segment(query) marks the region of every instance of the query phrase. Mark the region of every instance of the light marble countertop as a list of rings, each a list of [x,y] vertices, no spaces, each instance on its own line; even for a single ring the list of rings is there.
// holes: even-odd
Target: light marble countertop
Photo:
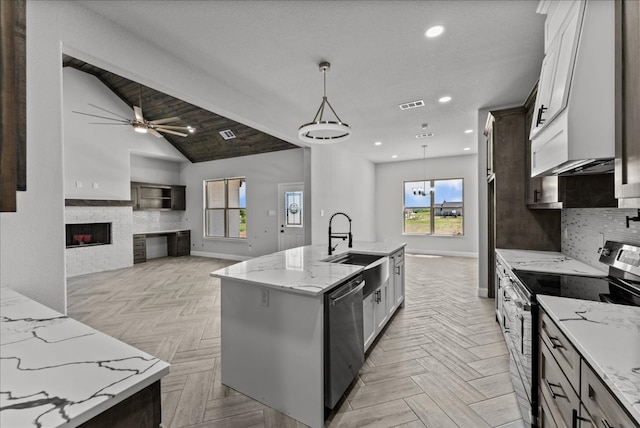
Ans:
[[[321,261],[329,258],[327,245],[315,245],[294,248],[259,257],[238,263],[211,273],[212,277],[236,279],[240,281],[314,296],[318,296],[353,275],[363,270],[362,266],[339,264]],[[358,242],[353,242],[353,249],[341,244],[331,257],[349,252],[356,252],[376,255],[387,256],[404,247],[406,243]]]
[[[640,307],[627,306],[542,295],[536,296],[540,304],[574,345],[579,352],[635,419],[640,423]]]
[[[598,269],[587,264],[574,259],[559,252],[543,251],[502,249],[496,249],[496,252],[511,269],[524,271],[543,272],[574,275],[589,276],[607,276],[606,269],[603,264],[603,270]]]
[[[1,288],[0,347],[0,427],[49,427],[76,426],[92,418],[157,381],[169,373],[169,364],[55,311],[7,288]]]
[[[138,232],[134,232],[133,235],[143,235],[160,234],[164,234],[175,233],[185,231],[190,231],[190,229],[173,229],[169,230],[155,230]]]

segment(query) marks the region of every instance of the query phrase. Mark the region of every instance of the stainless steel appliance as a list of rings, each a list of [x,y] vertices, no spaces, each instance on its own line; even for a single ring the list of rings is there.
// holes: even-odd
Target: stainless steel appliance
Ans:
[[[496,275],[501,279],[498,284],[496,314],[499,319],[510,355],[510,367],[511,377],[523,418],[528,425],[537,428],[538,390],[538,320],[539,314],[536,295],[549,295],[618,304],[640,306],[640,246],[629,245],[611,241],[607,241],[601,252],[600,261],[609,267],[608,277],[590,277],[516,270],[512,272],[498,263]]]
[[[333,409],[364,363],[363,316],[363,290],[365,283],[361,274],[359,274],[325,295],[324,307],[325,323],[325,353],[324,357],[325,365],[324,385],[325,397],[325,407]]]

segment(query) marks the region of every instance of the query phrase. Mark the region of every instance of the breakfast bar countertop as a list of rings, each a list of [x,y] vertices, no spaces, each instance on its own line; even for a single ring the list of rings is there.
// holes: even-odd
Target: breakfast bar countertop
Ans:
[[[8,288],[1,288],[0,347],[0,427],[55,427],[80,425],[149,386],[169,373],[169,364],[133,347],[68,317],[28,298]]]

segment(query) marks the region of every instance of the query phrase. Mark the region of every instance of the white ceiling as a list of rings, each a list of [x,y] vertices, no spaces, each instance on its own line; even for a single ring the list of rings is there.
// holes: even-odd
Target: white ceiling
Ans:
[[[477,152],[479,108],[522,104],[537,80],[543,55],[543,16],[536,14],[537,0],[487,1],[476,0],[418,1],[147,1],[82,1],[86,7],[167,51],[177,57],[257,100],[268,104],[284,118],[277,124],[266,124],[290,142],[301,145],[297,138],[297,128],[312,119],[322,99],[322,75],[318,70],[318,63],[325,59],[332,64],[327,76],[327,96],[340,118],[351,125],[353,136],[340,146],[377,163],[422,158],[422,144],[428,144],[427,157],[452,156]],[[251,123],[265,123],[259,109],[249,105],[245,111],[233,112]],[[436,24],[445,25],[445,32],[438,38],[426,39],[425,30]],[[401,112],[397,104],[423,99],[425,107]],[[448,94],[454,99],[446,104],[439,104],[438,98]],[[418,139],[415,135],[433,131],[434,137]],[[224,99],[217,99],[215,104],[225,106]],[[474,129],[472,134],[464,134],[465,129]],[[384,143],[375,148],[375,140]],[[428,122],[426,131],[420,126]]]

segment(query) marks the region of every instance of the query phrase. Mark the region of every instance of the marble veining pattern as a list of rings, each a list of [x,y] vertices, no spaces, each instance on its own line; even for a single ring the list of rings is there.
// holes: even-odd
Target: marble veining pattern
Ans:
[[[221,278],[231,278],[242,281],[275,288],[284,288],[295,292],[317,296],[349,277],[363,270],[362,266],[339,264],[321,261],[329,257],[326,246],[316,245],[295,248],[274,253],[238,263],[211,273],[211,276]],[[353,248],[342,248],[335,252],[331,257],[351,251],[376,255],[387,256],[404,247],[405,243],[354,242]]]
[[[525,250],[496,249],[497,254],[513,269],[518,270],[540,272],[588,276],[607,276],[606,268],[603,264],[601,269],[595,268],[587,264],[574,259],[559,252]]]
[[[0,427],[44,427],[75,426],[88,420],[153,383],[169,373],[169,364],[33,301],[7,288],[1,288],[0,293],[2,308],[0,319]]]
[[[640,308],[551,296],[539,296],[538,300],[541,305],[574,345],[578,351],[616,396],[633,417],[640,422]]]

